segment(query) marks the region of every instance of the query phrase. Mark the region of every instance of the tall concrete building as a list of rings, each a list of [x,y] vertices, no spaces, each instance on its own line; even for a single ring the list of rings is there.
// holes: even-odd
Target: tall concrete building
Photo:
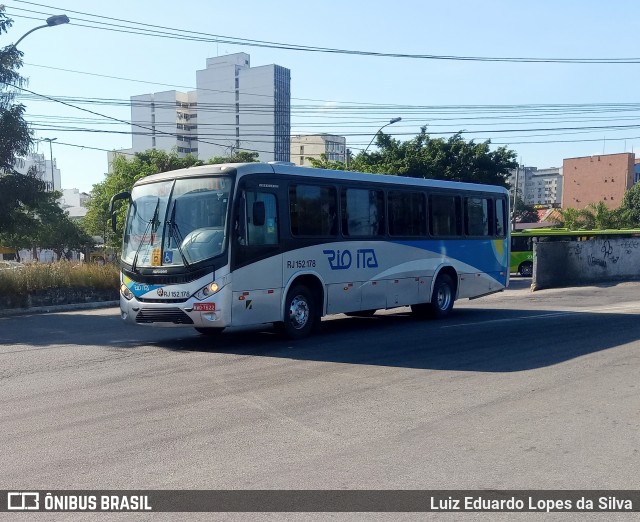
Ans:
[[[153,148],[169,152],[175,150],[181,155],[192,154],[204,161],[216,156],[225,156],[241,150],[258,153],[260,161],[289,161],[291,117],[290,112],[290,70],[278,65],[250,67],[250,57],[246,52],[207,59],[205,69],[196,71],[196,90],[188,92],[168,91],[131,97],[132,141],[132,152],[139,152]]]
[[[45,182],[47,190],[52,191],[56,190],[61,191],[61,171],[56,167],[56,158],[46,159],[45,154],[31,153],[26,157],[20,159],[14,166],[15,170],[22,174],[27,174],[30,169],[34,168],[39,178]]]
[[[301,166],[310,166],[309,157],[320,160],[323,153],[329,161],[340,161],[345,162],[347,150],[346,147],[346,137],[327,134],[318,134],[316,135],[303,135],[291,136],[291,162]]]
[[[616,154],[565,159],[563,163],[564,183],[562,207],[566,208],[571,207],[581,209],[592,203],[604,202],[610,210],[620,206],[625,192],[633,186],[635,176],[634,171],[635,155],[631,153]]]
[[[509,180],[511,187],[515,187],[517,177],[518,193],[526,205],[543,205],[549,207],[560,206],[562,202],[563,180],[563,168],[551,168],[539,169],[536,167],[521,167],[517,168],[517,176],[515,168],[510,174]]]

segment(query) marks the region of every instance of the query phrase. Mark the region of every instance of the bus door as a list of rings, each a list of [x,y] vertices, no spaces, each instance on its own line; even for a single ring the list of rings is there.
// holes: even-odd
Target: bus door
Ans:
[[[241,181],[236,206],[234,210],[232,238],[232,286],[232,322],[234,326],[276,321],[281,319],[282,279],[282,257],[280,251],[280,235],[278,213],[279,185],[270,183],[268,184],[246,179]]]

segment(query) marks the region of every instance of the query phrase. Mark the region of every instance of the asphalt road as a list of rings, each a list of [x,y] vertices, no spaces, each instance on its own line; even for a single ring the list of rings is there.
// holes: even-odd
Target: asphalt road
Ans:
[[[285,342],[270,331],[225,332],[219,339],[206,338],[189,329],[160,329],[126,326],[114,308],[0,318],[0,446],[2,450],[0,489],[475,489],[640,489],[640,320],[640,283],[529,292],[525,281],[515,279],[511,290],[474,301],[457,301],[453,316],[443,321],[417,321],[403,308],[360,320],[337,315],[324,321],[321,334],[300,343]]]

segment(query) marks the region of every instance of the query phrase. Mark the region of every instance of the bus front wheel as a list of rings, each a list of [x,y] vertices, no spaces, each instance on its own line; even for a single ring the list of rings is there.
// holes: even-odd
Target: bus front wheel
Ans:
[[[533,273],[533,264],[530,260],[525,262],[521,263],[518,270],[519,274],[524,277],[531,277]]]
[[[285,305],[283,322],[276,325],[277,329],[281,331],[290,339],[301,339],[307,336],[319,325],[320,319],[319,309],[311,292],[306,286],[298,285],[291,288],[287,294]]]

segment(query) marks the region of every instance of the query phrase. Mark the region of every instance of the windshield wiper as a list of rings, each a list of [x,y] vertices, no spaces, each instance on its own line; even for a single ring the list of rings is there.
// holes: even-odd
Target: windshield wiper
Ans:
[[[169,230],[170,237],[175,241],[176,247],[182,259],[183,263],[187,268],[191,265],[187,260],[181,245],[183,238],[175,221],[176,205],[176,200],[174,200],[172,207],[171,214],[167,223]]]
[[[146,239],[147,235],[157,221],[158,217],[160,198],[157,198],[157,201],[153,215],[150,221],[148,221],[147,226],[136,250],[132,264],[132,271],[136,271],[136,266],[139,253]]]

